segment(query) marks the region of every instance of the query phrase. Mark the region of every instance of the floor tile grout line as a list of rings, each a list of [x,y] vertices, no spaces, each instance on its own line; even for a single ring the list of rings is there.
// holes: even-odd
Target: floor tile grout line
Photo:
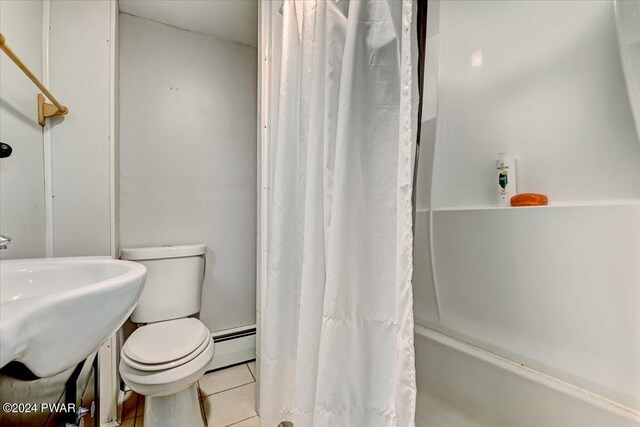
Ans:
[[[242,363],[237,365],[207,373],[198,381],[198,394],[200,399],[203,399],[205,397],[220,393],[241,386],[252,383],[252,382],[256,382],[256,379],[248,365],[248,363]],[[246,383],[223,390],[213,393],[206,395],[202,395],[202,389],[200,385],[200,381],[206,376],[214,374],[218,372],[223,372],[226,370],[244,366],[249,372],[253,380]]]
[[[236,368],[242,367],[243,365],[248,368],[248,363],[255,361],[255,359],[248,362],[240,362],[236,364],[225,367],[207,371],[205,373],[203,376],[207,377],[206,376],[215,374],[227,371]]]
[[[249,364],[247,362],[246,366],[254,380],[254,382],[257,381],[257,380],[250,367],[249,368]]]
[[[210,394],[201,396],[200,399],[200,400],[204,400],[205,398],[229,391],[241,387],[251,384],[255,384],[255,380],[249,382],[232,387],[231,388],[220,391]]]
[[[138,416],[139,401],[140,399],[139,395],[136,393],[135,392],[135,396],[136,402],[135,403],[134,418],[137,418]],[[134,425],[135,427],[135,423],[134,421]]]
[[[258,417],[257,412],[256,415],[254,415],[248,418],[241,420],[235,422],[224,427],[233,427],[233,426],[248,420]]]
[[[209,427],[208,426],[209,419],[208,419],[206,411],[204,407],[204,402],[201,398],[199,401],[199,406],[201,414],[204,420],[205,427]]]

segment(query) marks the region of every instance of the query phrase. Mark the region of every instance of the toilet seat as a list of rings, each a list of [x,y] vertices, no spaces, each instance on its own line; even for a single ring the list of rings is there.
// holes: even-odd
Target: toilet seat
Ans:
[[[121,357],[125,363],[133,368],[144,371],[157,371],[164,370],[176,367],[184,364],[190,361],[195,358],[201,353],[202,353],[209,343],[206,338],[199,347],[193,352],[187,355],[182,358],[172,361],[160,364],[144,364],[136,361],[130,358],[123,353],[121,353]]]
[[[123,362],[135,369],[149,372],[166,370],[180,366],[194,359],[206,349],[211,340],[208,328],[197,319],[191,318],[178,319],[150,324],[138,328],[126,341],[122,349],[121,355]]]
[[[124,381],[137,393],[146,396],[167,396],[178,392],[193,384],[202,377],[209,367],[214,354],[215,345],[213,339],[208,338],[206,347],[200,354],[184,364],[169,369],[152,371],[140,370],[130,366],[124,359],[121,359],[119,369],[121,375]]]

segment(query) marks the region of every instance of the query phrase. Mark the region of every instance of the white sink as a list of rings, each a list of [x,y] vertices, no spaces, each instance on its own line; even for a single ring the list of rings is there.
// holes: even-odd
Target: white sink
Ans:
[[[146,275],[146,269],[142,264],[103,257],[78,257],[0,261],[0,368],[12,361],[20,361],[39,377],[53,376],[77,364],[99,348],[103,342],[119,329],[132,312],[142,291]]]

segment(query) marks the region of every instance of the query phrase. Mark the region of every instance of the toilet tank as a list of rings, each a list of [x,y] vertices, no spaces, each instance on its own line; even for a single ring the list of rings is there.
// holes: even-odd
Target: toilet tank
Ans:
[[[136,323],[149,323],[185,317],[200,312],[206,248],[204,244],[193,245],[172,245],[153,247],[123,248],[121,252],[121,259],[133,261],[143,264],[147,270],[147,276],[143,291],[136,307],[131,316],[131,320]]]

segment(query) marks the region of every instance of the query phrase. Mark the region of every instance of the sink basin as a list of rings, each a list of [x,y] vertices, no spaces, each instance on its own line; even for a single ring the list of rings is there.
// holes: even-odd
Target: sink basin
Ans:
[[[0,261],[0,368],[12,361],[20,361],[39,377],[53,376],[75,365],[89,356],[125,322],[135,307],[143,288],[147,269],[141,264],[104,257],[79,257],[75,258],[56,258]]]

